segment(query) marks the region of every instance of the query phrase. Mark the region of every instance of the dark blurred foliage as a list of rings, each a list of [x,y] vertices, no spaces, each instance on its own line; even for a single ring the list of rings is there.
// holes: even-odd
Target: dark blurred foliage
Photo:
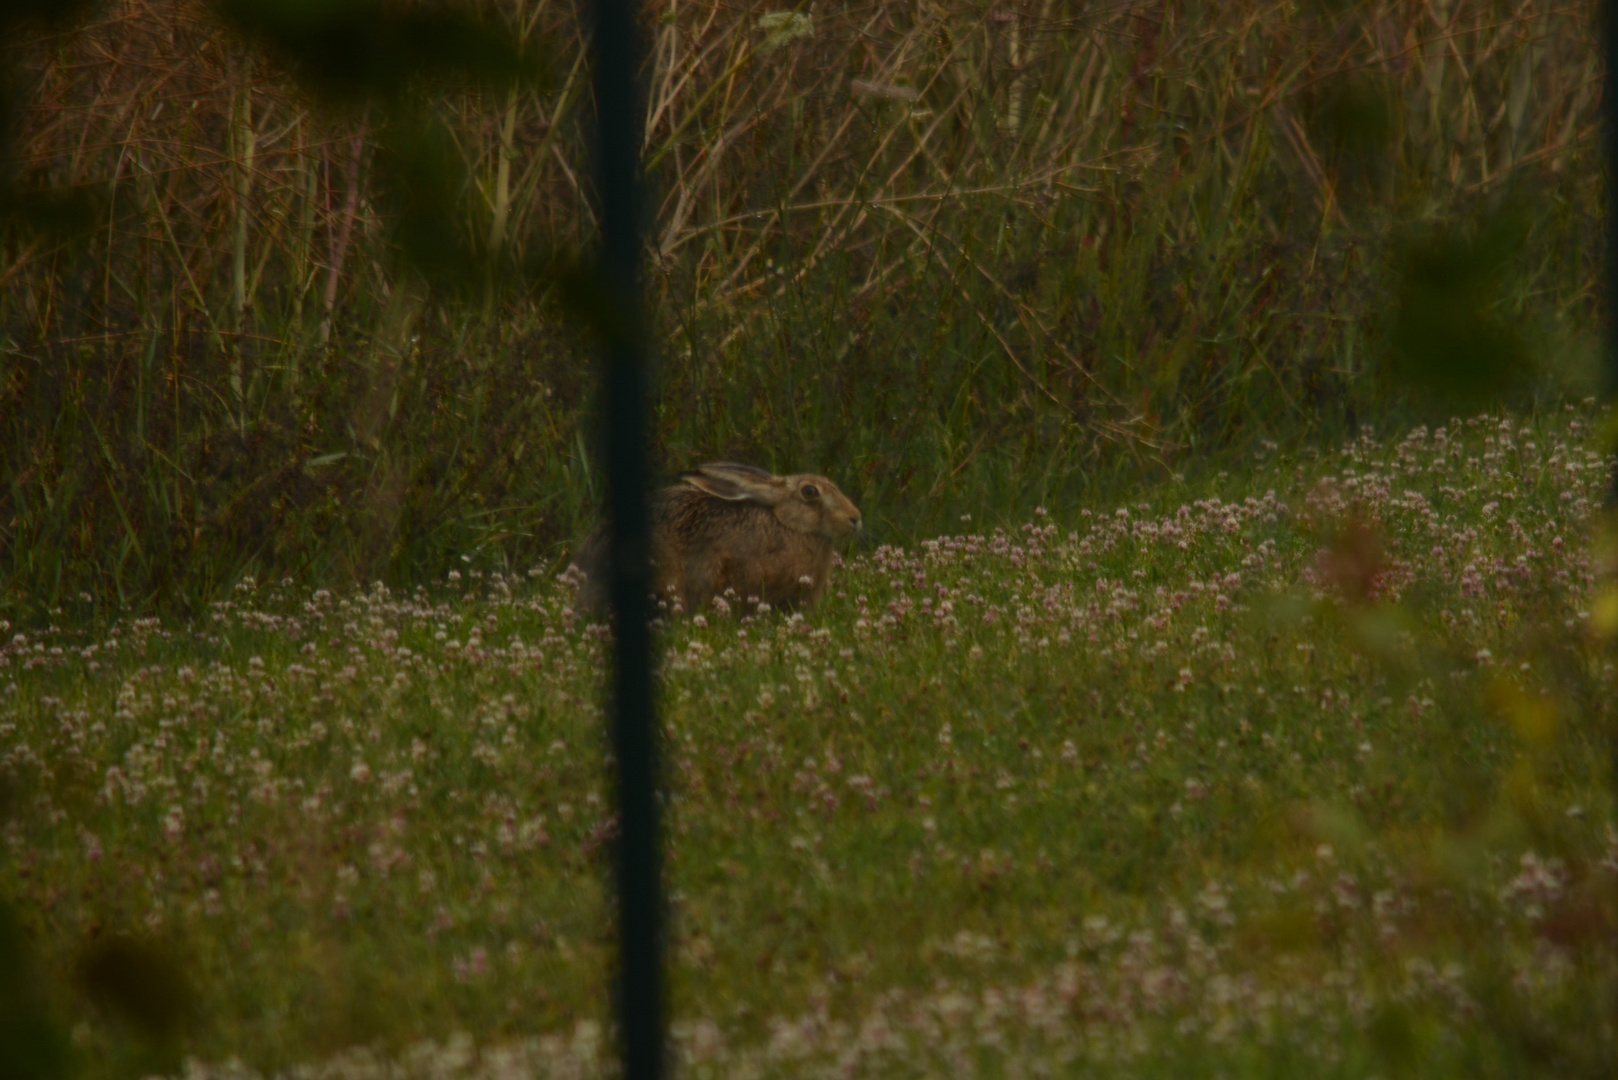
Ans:
[[[181,970],[163,950],[149,942],[126,936],[112,936],[89,946],[77,962],[76,982],[90,1001],[153,1040],[170,1041],[178,1035],[192,999]]]
[[[70,1045],[61,1024],[49,1012],[47,986],[26,934],[10,904],[0,899],[0,1080],[56,1080],[69,1075],[71,1062]]]
[[[467,181],[460,162],[440,124],[426,117],[407,114],[390,118],[380,131],[375,162],[377,185],[383,212],[393,232],[396,247],[432,286],[457,292],[477,285],[483,278],[486,254],[461,225],[462,215],[452,212]]]
[[[223,20],[294,76],[303,89],[329,108],[356,109],[378,118],[376,168],[382,215],[389,224],[397,252],[432,287],[461,293],[513,281],[509,269],[491,262],[493,254],[465,230],[459,210],[462,194],[472,188],[444,126],[421,108],[413,90],[425,82],[466,81],[502,87],[542,79],[546,68],[537,50],[518,41],[507,27],[472,10],[433,5],[406,5],[370,0],[214,0],[213,7]]]
[[[62,1025],[50,1008],[50,987],[33,949],[32,943],[13,906],[0,896],[0,1080],[58,1080],[71,1074],[72,1062],[71,1046]],[[0,827],[8,823],[15,809],[16,794],[10,782],[0,774]]]
[[[460,294],[516,283],[517,276],[463,226],[462,193],[472,189],[448,131],[422,107],[413,91],[425,82],[464,81],[503,87],[542,79],[546,68],[537,50],[516,40],[509,28],[473,10],[435,5],[405,5],[374,0],[214,0],[213,7],[223,20],[294,76],[303,89],[329,108],[356,109],[376,118],[376,178],[382,213],[400,256],[430,287]]]
[[[415,81],[425,78],[464,77],[503,85],[535,76],[540,68],[536,57],[515,41],[505,26],[468,11],[432,5],[406,5],[370,0],[214,0],[213,6],[222,18],[291,72],[310,93],[330,103],[365,104],[398,101]]]
[[[1532,370],[1526,340],[1502,308],[1502,295],[1516,255],[1521,251],[1526,229],[1525,216],[1517,206],[1511,204],[1472,225],[1435,225],[1419,231],[1403,245],[1400,255],[1400,285],[1391,331],[1390,373],[1438,416],[1445,417],[1514,403],[1526,390]]]
[[[165,947],[133,937],[115,935],[86,944],[76,964],[72,988],[114,1023],[119,1037],[107,1047],[131,1075],[172,1074],[181,1066],[181,1035],[195,1002],[181,967]],[[67,1035],[61,1012],[66,989],[39,959],[17,911],[10,903],[0,899],[0,1080],[64,1080],[78,1072],[78,1053]]]
[[[111,1049],[126,1060],[131,1070],[144,1075],[175,1075],[181,1068],[185,1026],[195,1007],[195,999],[182,968],[170,949],[150,940],[123,934],[110,934],[86,944],[74,964],[74,986],[113,1026],[117,1037]]]
[[[94,6],[95,0],[5,0],[0,6],[0,29],[7,35],[0,40],[10,41],[13,34],[32,25],[59,28],[70,24],[85,14]]]
[[[94,223],[97,203],[94,193],[86,189],[54,186],[21,174],[12,147],[23,100],[7,53],[34,32],[62,29],[89,13],[95,5],[94,0],[0,0],[0,232],[15,230],[55,238],[79,233]]]
[[[1336,193],[1339,200],[1352,203],[1378,194],[1391,170],[1390,151],[1394,135],[1394,102],[1390,91],[1381,80],[1364,73],[1336,75],[1307,96],[1304,102],[1309,131],[1336,180]]]

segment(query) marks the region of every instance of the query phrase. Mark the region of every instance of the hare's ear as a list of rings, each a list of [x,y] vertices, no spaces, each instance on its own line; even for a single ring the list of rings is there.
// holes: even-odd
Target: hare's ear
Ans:
[[[682,481],[714,497],[729,501],[749,501],[769,506],[778,505],[786,497],[786,487],[780,479],[767,471],[750,466],[725,462],[703,464],[696,470],[682,474]]]
[[[679,477],[682,482],[716,498],[728,501],[745,501],[749,495],[738,485],[721,477],[710,476],[700,472],[686,472]]]

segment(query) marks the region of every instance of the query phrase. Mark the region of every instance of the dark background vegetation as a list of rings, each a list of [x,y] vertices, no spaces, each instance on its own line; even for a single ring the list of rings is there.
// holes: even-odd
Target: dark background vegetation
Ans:
[[[879,540],[952,526],[959,516],[1061,506],[1252,453],[1422,417],[1431,409],[1592,393],[1601,227],[1595,4],[1477,2],[1356,4],[838,4],[794,11],[702,1],[655,8],[646,150],[654,187],[650,252],[661,378],[657,457],[667,470],[716,456],[829,473],[860,500]],[[458,564],[558,568],[594,516],[597,477],[584,427],[592,365],[555,267],[588,244],[585,72],[574,5],[507,0],[470,9],[490,40],[401,19],[353,82],[288,74],[286,43],[309,28],[273,21],[280,8],[127,0],[98,6],[78,24],[37,24],[5,50],[13,75],[10,185],[72,194],[76,231],[10,221],[0,250],[0,612],[24,619],[204,602],[247,574],[320,583],[423,580]],[[455,44],[429,78],[382,78],[424,41]]]

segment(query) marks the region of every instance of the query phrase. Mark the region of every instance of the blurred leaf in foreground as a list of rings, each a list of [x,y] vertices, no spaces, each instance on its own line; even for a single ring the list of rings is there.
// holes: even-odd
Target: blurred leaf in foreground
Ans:
[[[1391,1073],[1399,1075],[1412,1071],[1418,1062],[1420,1049],[1415,1018],[1409,1008],[1399,1003],[1389,1002],[1378,1008],[1367,1026],[1367,1034],[1373,1049]]]
[[[469,75],[497,83],[513,82],[537,71],[537,64],[506,29],[482,16],[443,5],[409,5],[368,0],[215,0],[214,7],[230,25],[257,41],[294,72],[308,88],[327,100],[344,101],[398,97],[417,76]]]
[[[1391,333],[1392,378],[1445,415],[1497,407],[1523,391],[1531,375],[1527,346],[1519,330],[1498,310],[1509,270],[1525,239],[1525,222],[1521,210],[1511,206],[1475,228],[1439,225],[1406,246],[1402,259],[1398,300]]]
[[[0,1080],[58,1080],[70,1074],[70,1055],[68,1042],[63,1032],[49,1017],[28,942],[11,906],[0,900]]]
[[[182,973],[173,960],[155,944],[128,937],[114,936],[88,946],[77,963],[77,981],[89,999],[112,1015],[129,1024],[139,1034],[155,1042],[170,1042],[180,1034],[191,1004],[191,993]]]
[[[475,188],[454,145],[454,138],[410,90],[421,80],[464,79],[501,87],[537,79],[542,68],[537,51],[509,28],[470,5],[419,5],[377,0],[214,0],[214,8],[229,25],[257,44],[317,98],[332,104],[374,106],[382,121],[372,126],[377,152],[375,162],[379,193],[394,244],[410,265],[435,287],[462,290],[486,287],[507,278],[509,268],[490,264],[491,251],[476,238],[481,228],[468,226],[464,195]]]
[[[1591,628],[1603,642],[1618,638],[1618,585],[1607,585],[1596,597],[1591,609]]]
[[[1560,718],[1555,700],[1549,694],[1526,689],[1506,677],[1497,677],[1489,685],[1489,696],[1497,711],[1511,726],[1525,744],[1534,747],[1547,747],[1554,742],[1560,727]]]
[[[22,232],[58,240],[84,231],[96,221],[97,202],[92,191],[82,187],[57,187],[23,175],[13,148],[23,95],[13,75],[13,63],[6,53],[26,39],[30,28],[51,31],[65,28],[93,7],[93,0],[0,0],[0,51],[0,86],[0,232]]]
[[[1324,83],[1306,104],[1308,129],[1323,150],[1326,164],[1337,179],[1339,196],[1370,195],[1387,172],[1389,152],[1394,134],[1392,100],[1387,87],[1363,74],[1338,76]]]
[[[94,0],[0,0],[0,28],[9,31],[26,24],[32,23],[50,27],[60,27],[77,18],[93,5]]]
[[[454,150],[450,135],[428,117],[400,119],[379,132],[376,161],[378,195],[399,250],[431,283],[452,287],[479,280],[483,255],[458,213],[459,194],[468,183],[464,167]]]
[[[95,191],[81,187],[56,187],[28,182],[13,183],[7,178],[0,178],[0,229],[14,230],[48,239],[64,239],[84,232],[93,227],[97,220],[97,212],[102,204]]]

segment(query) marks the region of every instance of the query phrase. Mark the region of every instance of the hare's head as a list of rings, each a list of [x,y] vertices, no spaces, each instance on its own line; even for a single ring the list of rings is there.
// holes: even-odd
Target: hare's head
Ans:
[[[719,499],[735,502],[749,502],[769,508],[782,526],[791,531],[835,541],[849,537],[863,526],[860,511],[831,480],[815,474],[775,475],[755,467],[725,462],[703,464],[680,478],[683,482]]]

